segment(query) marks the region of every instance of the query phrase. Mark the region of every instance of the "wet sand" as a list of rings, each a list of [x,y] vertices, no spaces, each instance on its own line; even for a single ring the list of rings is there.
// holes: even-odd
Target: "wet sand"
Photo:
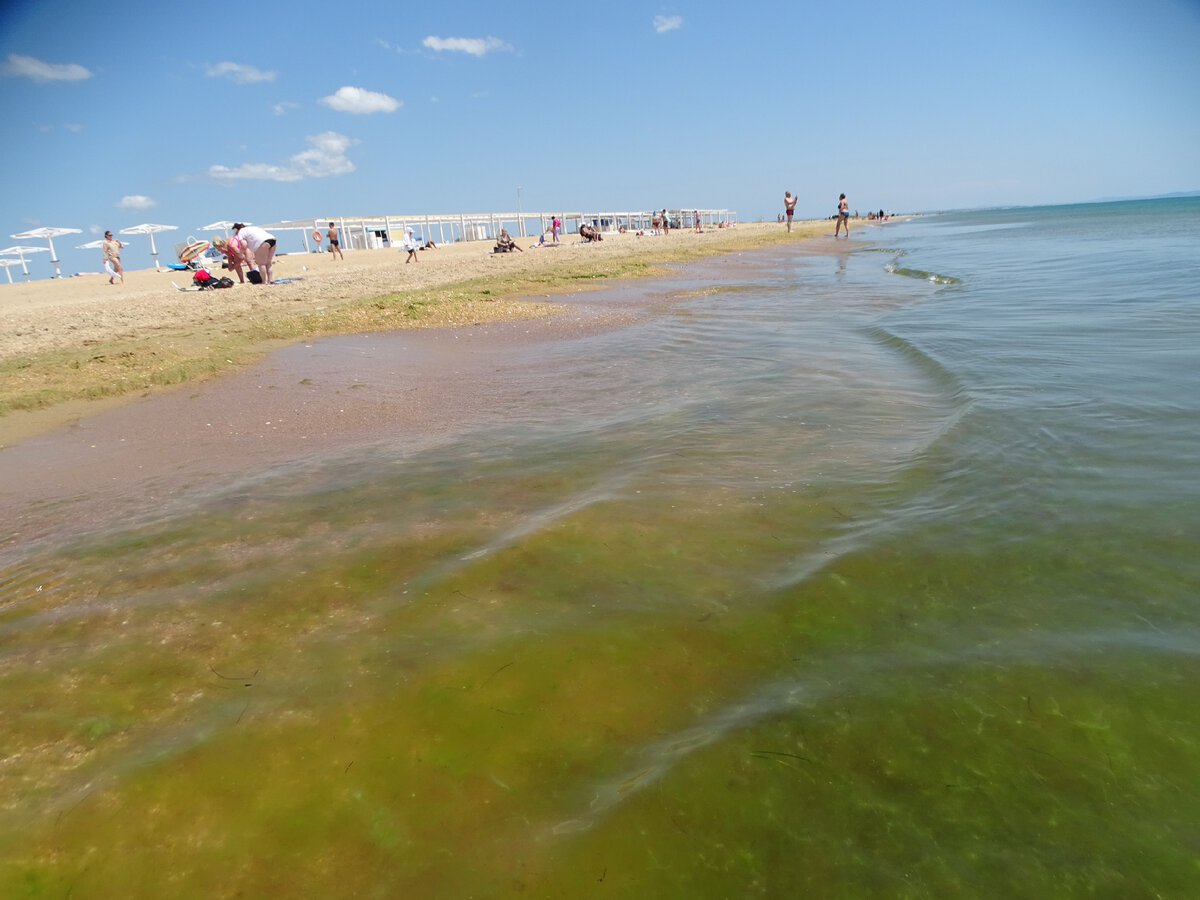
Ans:
[[[134,521],[166,511],[176,500],[225,489],[256,472],[323,458],[374,443],[419,447],[448,438],[499,414],[508,392],[525,390],[527,380],[539,377],[536,348],[622,325],[650,313],[662,300],[651,282],[610,282],[600,294],[592,290],[554,296],[556,314],[538,318],[316,338],[276,350],[258,364],[237,373],[107,404],[75,404],[61,425],[21,439],[0,452],[4,502],[11,515],[6,543],[13,548],[45,534],[91,530],[116,521]],[[362,261],[355,284],[378,283],[394,277],[431,278],[448,270],[508,265],[512,259],[455,260],[462,252],[427,251],[421,273],[395,273],[396,254],[380,259],[375,273]],[[613,247],[624,253],[683,235],[529,252],[525,265]],[[83,294],[54,305],[43,297],[70,286],[59,281],[46,288],[35,282],[31,300],[60,317],[72,310],[94,310],[97,302]],[[314,299],[286,300],[292,285],[234,288],[231,303],[319,302]],[[157,276],[147,271],[129,279],[130,305],[163,304],[135,285]],[[347,272],[333,272],[313,279],[312,285],[350,283]],[[826,241],[807,242],[818,253]]]

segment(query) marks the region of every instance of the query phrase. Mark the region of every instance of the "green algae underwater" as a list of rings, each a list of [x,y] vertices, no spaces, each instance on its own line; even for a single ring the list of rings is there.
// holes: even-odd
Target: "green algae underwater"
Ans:
[[[972,278],[941,285],[884,272],[877,254],[802,259],[777,248],[690,270],[644,321],[543,354],[489,423],[422,447],[386,441],[248,477],[166,513],[5,558],[0,606],[0,784],[0,895],[40,897],[358,896],[371,897],[1185,896],[1200,877],[1198,759],[1188,506],[1097,490],[1067,476],[1112,465],[1085,437],[1065,455],[1061,410],[1052,454],[1032,410],[991,405],[958,359],[912,337],[894,317],[966,301]]]

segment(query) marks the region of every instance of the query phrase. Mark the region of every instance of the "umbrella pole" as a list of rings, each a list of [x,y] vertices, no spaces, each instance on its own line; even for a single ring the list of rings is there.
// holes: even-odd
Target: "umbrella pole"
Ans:
[[[59,266],[59,261],[56,257],[51,237],[47,236],[47,241],[51,255],[51,261],[55,269],[55,278],[61,278],[61,272]]]
[[[152,255],[154,262],[154,267],[156,271],[158,270],[157,253],[155,245],[153,236],[153,232],[149,232],[150,243]]]

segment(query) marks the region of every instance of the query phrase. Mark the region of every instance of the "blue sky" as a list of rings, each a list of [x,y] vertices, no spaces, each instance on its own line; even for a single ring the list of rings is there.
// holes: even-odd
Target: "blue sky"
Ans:
[[[54,241],[65,272],[98,269],[98,252],[73,249],[103,232],[150,221],[181,226],[157,240],[161,248],[222,218],[262,222],[331,215],[512,211],[519,185],[524,210],[725,207],[747,220],[776,217],[785,188],[798,193],[800,216],[828,216],[844,190],[853,208],[910,211],[1069,202],[1200,189],[1200,1],[1023,0],[899,3],[728,2],[511,4],[494,2],[205,4],[93,3],[8,0],[0,5],[0,106],[5,120],[0,238],[46,224],[83,229]],[[147,241],[134,237],[127,264],[149,264]],[[49,275],[48,253],[30,257],[35,277]]]

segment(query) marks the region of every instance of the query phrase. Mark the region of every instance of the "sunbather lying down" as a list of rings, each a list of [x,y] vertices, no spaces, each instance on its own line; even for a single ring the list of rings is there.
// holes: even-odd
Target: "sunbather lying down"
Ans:
[[[561,246],[561,243],[553,241],[553,234],[549,232],[545,232],[540,235],[537,243],[533,245],[533,249],[544,247],[549,248]]]
[[[602,241],[602,236],[593,226],[586,224],[582,224],[579,229],[580,236],[587,242]]]

